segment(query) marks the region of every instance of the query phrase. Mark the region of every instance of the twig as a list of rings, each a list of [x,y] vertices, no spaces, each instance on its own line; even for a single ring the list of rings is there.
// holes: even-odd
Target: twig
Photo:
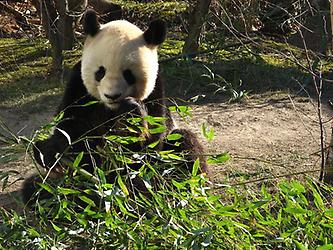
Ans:
[[[317,80],[317,75],[314,70],[309,55],[309,53],[305,39],[301,30],[299,30],[299,33],[302,39],[303,44],[305,52],[305,54],[308,66],[308,71],[311,72],[312,78],[313,83],[316,90],[317,96],[317,111],[319,124],[320,132],[320,139],[321,159],[321,169],[319,177],[319,181],[323,181],[323,174],[325,166],[325,143],[324,132],[322,116],[321,98],[322,96],[322,88],[323,82],[321,68],[318,75],[319,81],[319,85],[318,87]]]
[[[320,174],[319,181],[322,181],[323,179],[323,174],[325,166],[326,161],[325,154],[325,141],[323,124],[322,113],[321,103],[322,91],[323,81],[321,75],[321,69],[319,73],[320,78],[319,83],[318,102],[318,117],[320,129],[320,134],[321,152],[321,169]]]
[[[262,159],[255,157],[247,157],[237,156],[233,155],[232,157],[233,159],[244,160],[249,160],[261,162],[263,163],[273,165],[271,166],[276,166],[287,169],[290,166],[286,166],[285,164],[274,163],[276,162],[265,160],[266,159]],[[213,154],[208,154],[204,156],[210,156]]]

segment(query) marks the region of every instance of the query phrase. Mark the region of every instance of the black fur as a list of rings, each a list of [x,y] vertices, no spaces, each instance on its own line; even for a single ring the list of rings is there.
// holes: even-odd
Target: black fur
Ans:
[[[123,71],[123,75],[125,79],[129,85],[134,85],[136,81],[136,79],[131,70],[127,69]]]
[[[32,202],[33,199],[32,199],[38,187],[37,182],[42,182],[41,178],[38,176],[33,175],[26,179],[25,180],[23,184],[22,191],[23,189],[22,195],[22,199],[24,203],[24,204],[31,205],[33,205],[29,203]],[[47,196],[46,198],[48,198]]]
[[[156,20],[152,22],[151,22],[147,30],[143,33],[144,38],[148,45],[159,45],[165,40],[166,34],[166,25],[164,21],[160,20]]]
[[[91,9],[90,9],[85,12],[83,20],[83,30],[85,34],[92,36],[94,36],[99,32],[100,28],[100,24],[99,24],[97,15],[95,11]]]

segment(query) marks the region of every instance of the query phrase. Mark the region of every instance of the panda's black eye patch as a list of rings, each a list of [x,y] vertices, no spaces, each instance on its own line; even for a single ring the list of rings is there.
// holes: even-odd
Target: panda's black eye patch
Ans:
[[[96,81],[100,82],[105,75],[106,69],[105,71],[105,67],[101,66],[99,68],[95,73],[95,77]]]
[[[129,85],[131,85],[135,84],[136,80],[136,79],[131,70],[127,69],[123,71],[123,76],[125,80],[126,80]]]

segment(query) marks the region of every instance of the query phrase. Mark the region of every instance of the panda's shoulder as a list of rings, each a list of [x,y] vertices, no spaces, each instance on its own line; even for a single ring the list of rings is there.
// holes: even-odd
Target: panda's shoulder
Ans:
[[[75,77],[81,77],[81,60],[80,60],[72,67],[71,72],[71,76],[73,77],[77,76]]]
[[[75,88],[76,91],[83,90],[81,91],[85,90],[85,89],[81,75],[81,61],[78,61],[71,69],[70,71],[69,80],[67,81],[66,88]]]
[[[87,100],[88,93],[86,88],[83,83],[83,81],[81,75],[81,61],[78,61],[71,69],[70,75],[65,87],[63,98],[58,110],[61,110],[72,104],[80,102],[88,102],[92,100]]]
[[[144,102],[148,111],[148,114],[154,116],[158,116],[165,117],[167,114],[167,103],[165,97],[164,83],[159,73],[158,75],[155,84],[154,90]]]
[[[69,79],[67,82],[65,90],[65,95],[67,94],[73,96],[73,98],[79,98],[84,96],[87,95],[87,90],[83,83],[83,81],[81,75],[81,61],[79,61],[72,67]]]
[[[149,102],[158,100],[161,102],[165,102],[165,92],[164,83],[162,78],[159,72],[158,74],[155,82],[155,86],[153,91],[152,92],[145,101],[145,102]]]

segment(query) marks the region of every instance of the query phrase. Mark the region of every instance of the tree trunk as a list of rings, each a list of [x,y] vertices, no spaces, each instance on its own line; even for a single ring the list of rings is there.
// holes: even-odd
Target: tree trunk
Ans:
[[[197,1],[190,16],[189,21],[188,35],[185,41],[185,43],[183,49],[183,53],[186,54],[193,53],[197,51],[199,47],[199,40],[203,25],[205,23],[205,19],[208,13],[211,0],[197,0]]]
[[[65,4],[58,5],[58,10],[60,18],[59,19],[61,23],[60,25],[62,26],[60,30],[62,31],[61,33],[63,41],[63,49],[66,50],[71,50],[73,47],[75,42],[74,27],[75,22],[85,9],[87,5],[87,0],[67,0],[67,5]]]
[[[57,33],[57,34],[59,38],[60,45],[62,50],[66,49],[69,50],[72,48],[74,41],[73,28],[72,23],[68,23],[68,17],[66,12],[67,6],[66,2],[68,1],[66,0],[54,0],[56,8],[58,15],[58,20],[56,21]],[[64,32],[67,31],[67,33]]]
[[[55,74],[62,71],[62,64],[63,60],[62,49],[62,43],[58,27],[58,15],[56,11],[56,6],[55,6],[53,1],[45,1],[43,0],[41,6],[41,10],[42,24],[45,30],[47,38],[49,39],[52,49],[52,65],[51,72]],[[61,0],[59,1],[63,1],[65,0]]]
[[[333,54],[333,1],[331,1],[330,9],[331,25],[331,42],[330,40],[331,44],[331,54]]]
[[[63,60],[62,49],[62,43],[61,38],[59,34],[58,23],[58,15],[57,11],[56,6],[53,0],[32,0],[32,3],[37,10],[41,18],[42,25],[44,29],[45,34],[51,45],[52,53],[52,62],[51,73],[56,74],[62,71],[62,64]],[[66,1],[64,0],[58,0],[61,1]]]

